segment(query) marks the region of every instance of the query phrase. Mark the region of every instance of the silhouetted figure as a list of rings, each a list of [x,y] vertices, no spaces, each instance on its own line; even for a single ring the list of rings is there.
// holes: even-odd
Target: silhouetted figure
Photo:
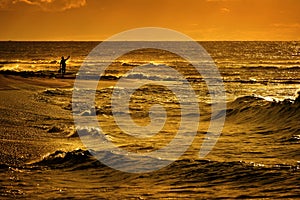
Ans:
[[[65,74],[66,70],[66,61],[71,57],[69,56],[65,59],[64,59],[63,55],[61,58],[60,65],[60,70],[62,74],[62,76]]]

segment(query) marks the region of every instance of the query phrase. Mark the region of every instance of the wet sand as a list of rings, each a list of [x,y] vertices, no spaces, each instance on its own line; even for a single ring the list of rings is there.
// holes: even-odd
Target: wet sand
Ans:
[[[0,131],[0,147],[1,163],[16,165],[20,165],[32,160],[39,159],[48,152],[52,152],[58,149],[64,149],[75,148],[73,145],[78,143],[78,139],[74,138],[71,139],[66,137],[66,132],[58,130],[55,131],[55,127],[63,126],[70,127],[72,126],[72,115],[70,110],[66,110],[56,105],[41,101],[37,101],[35,95],[39,92],[51,88],[71,88],[74,80],[70,79],[39,78],[37,77],[24,78],[20,76],[6,75],[0,74]],[[54,131],[48,131],[54,128]],[[69,140],[76,140],[75,142]]]
[[[33,89],[36,88],[47,87],[70,88],[73,86],[74,79],[53,78],[48,78],[30,77],[26,78],[21,76],[11,75],[0,74],[0,90],[19,89],[24,88],[24,86],[29,86]]]

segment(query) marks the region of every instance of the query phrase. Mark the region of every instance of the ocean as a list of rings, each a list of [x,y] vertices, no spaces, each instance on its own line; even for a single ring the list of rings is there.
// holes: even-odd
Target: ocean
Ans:
[[[30,79],[64,80],[82,76],[80,68],[83,63],[97,66],[98,63],[108,63],[109,66],[102,75],[100,80],[92,76],[86,78],[92,82],[97,81],[96,91],[84,94],[77,99],[73,98],[78,88],[64,88],[42,87],[33,89],[26,87],[11,92],[2,90],[2,101],[26,101],[25,106],[9,108],[1,107],[2,117],[1,122],[0,199],[24,198],[29,199],[186,199],[275,199],[279,198],[294,199],[300,197],[300,122],[300,102],[296,95],[300,85],[300,41],[211,41],[199,43],[208,53],[219,71],[226,96],[226,108],[215,111],[220,115],[213,116],[212,94],[203,77],[193,67],[190,62],[171,52],[159,49],[145,48],[126,53],[110,63],[102,57],[93,62],[84,60],[100,42],[22,42],[8,41],[0,43],[0,72],[5,76],[17,75]],[[216,143],[205,157],[199,157],[200,148],[205,139],[212,136],[209,127],[213,121],[222,115],[226,114],[224,125]],[[58,71],[61,56],[69,57],[65,78]],[[113,95],[121,98],[120,94],[131,94],[127,108],[122,101],[112,105]],[[94,148],[94,144],[86,145],[92,140],[98,139],[104,137],[100,150]],[[159,157],[154,153],[174,142],[167,153]],[[74,120],[78,116],[83,116],[87,125],[75,126]],[[190,84],[196,99],[190,99],[184,84]],[[128,87],[145,81],[152,80],[132,92]],[[93,119],[93,112],[101,128],[88,126]],[[150,108],[156,104],[164,106],[166,113]],[[93,105],[83,104],[90,96],[94,94]],[[184,149],[183,154],[175,158],[171,155],[179,149]],[[110,141],[123,151],[116,151],[105,141]],[[115,42],[113,46],[120,49],[128,44]],[[153,135],[147,133],[150,128],[146,128],[153,123],[152,129],[158,131]],[[184,42],[172,42],[180,48],[185,48]],[[167,165],[149,171],[149,166],[153,167],[160,166],[160,162]],[[196,135],[190,134],[196,122],[200,124],[196,126]],[[193,136],[188,146],[181,142]],[[174,94],[175,89],[182,95],[183,101]],[[179,72],[180,76],[166,70],[171,68]],[[190,109],[189,105],[196,105],[200,112]],[[118,86],[120,79],[125,76],[127,81]],[[144,66],[145,71],[133,70],[140,66]],[[176,133],[183,131],[183,136],[177,138]],[[17,116],[19,125],[12,123]],[[169,90],[166,86],[174,86],[174,90]],[[130,155],[142,154],[142,158]],[[184,52],[193,51],[187,48]],[[187,111],[183,113],[186,104]]]

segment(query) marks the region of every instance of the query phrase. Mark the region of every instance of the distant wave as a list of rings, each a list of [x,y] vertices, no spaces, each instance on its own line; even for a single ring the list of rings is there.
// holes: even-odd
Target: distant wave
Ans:
[[[11,64],[18,63],[18,61],[9,60],[5,61],[1,60],[0,63],[0,64],[4,65],[2,64]]]
[[[9,168],[9,165],[4,164],[0,164],[0,172],[3,170],[5,170]]]
[[[273,70],[280,69],[280,67],[278,66],[241,66],[243,67],[239,67],[243,69],[248,69],[253,70],[251,69],[256,69],[261,70],[259,69],[269,70]]]
[[[300,68],[300,66],[297,65],[285,66],[284,67],[280,65],[279,66],[265,65],[256,65],[252,66],[243,66],[239,67],[242,69],[257,70],[299,70]],[[292,64],[294,64],[293,62]]]
[[[0,60],[0,64],[59,64],[59,61],[58,60],[54,60],[38,59],[33,59],[29,60]]]
[[[133,73],[128,75],[127,74],[126,78],[131,79],[139,79],[152,80],[169,81],[177,81],[178,79],[178,78],[170,76],[164,76],[160,75],[162,76],[156,75],[149,75],[142,73]]]

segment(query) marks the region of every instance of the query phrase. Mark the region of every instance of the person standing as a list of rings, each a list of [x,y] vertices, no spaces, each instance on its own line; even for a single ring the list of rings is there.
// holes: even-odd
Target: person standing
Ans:
[[[66,61],[71,57],[69,56],[65,59],[64,59],[63,55],[61,58],[60,65],[60,70],[63,77],[66,71]]]

